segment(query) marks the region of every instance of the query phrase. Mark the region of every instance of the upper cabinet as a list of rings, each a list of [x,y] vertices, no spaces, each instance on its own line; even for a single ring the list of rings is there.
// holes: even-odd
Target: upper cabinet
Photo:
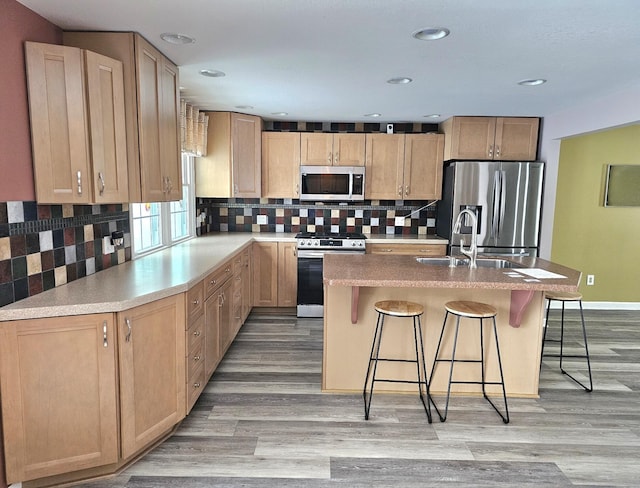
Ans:
[[[440,134],[367,134],[367,150],[365,196],[368,199],[414,199],[418,200],[439,199],[441,194],[444,136]]]
[[[177,66],[138,34],[127,32],[64,32],[63,39],[65,44],[90,50],[121,61],[123,65],[125,114],[129,187],[129,201],[148,202],[181,200],[182,190],[178,118],[179,110],[179,83]]]
[[[260,117],[229,112],[208,112],[209,119],[207,144],[208,148],[208,153],[206,157],[196,158],[196,196],[201,197],[234,198],[261,198],[261,137],[262,123]]]
[[[262,198],[299,198],[299,182],[300,148],[301,134],[297,132],[262,132]]]
[[[507,160],[532,161],[536,159],[538,138],[539,118],[521,117],[453,117],[442,123],[441,127],[445,135],[444,159],[491,160]]]
[[[300,165],[325,165],[348,166],[365,166],[365,134],[361,133],[301,133]]]
[[[123,70],[122,62],[95,53],[77,48],[30,42],[25,42],[36,197],[39,203],[116,203],[129,201],[128,189]]]

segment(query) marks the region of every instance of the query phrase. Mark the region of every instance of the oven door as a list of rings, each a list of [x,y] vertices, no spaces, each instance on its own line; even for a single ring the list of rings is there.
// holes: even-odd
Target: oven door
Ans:
[[[323,261],[324,255],[328,253],[335,254],[363,254],[365,250],[338,251],[340,250],[304,250],[298,249],[297,288],[297,317],[323,317]]]

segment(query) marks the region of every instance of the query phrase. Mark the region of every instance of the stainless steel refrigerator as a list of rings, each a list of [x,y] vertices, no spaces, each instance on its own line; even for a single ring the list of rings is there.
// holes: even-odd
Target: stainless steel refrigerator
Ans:
[[[477,232],[478,253],[511,256],[537,256],[538,252],[544,166],[543,162],[452,161],[444,165],[442,198],[437,205],[436,234],[449,240],[449,254],[460,254],[460,238],[464,237],[465,247],[469,247],[472,231],[469,218],[464,217],[460,234],[453,234],[452,229],[460,211],[467,208],[476,213],[478,223]]]

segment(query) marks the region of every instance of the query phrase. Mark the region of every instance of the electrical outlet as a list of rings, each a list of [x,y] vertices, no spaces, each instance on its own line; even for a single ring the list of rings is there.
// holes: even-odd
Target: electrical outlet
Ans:
[[[595,278],[594,275],[587,275],[586,283],[589,287],[590,286],[594,285]]]
[[[405,225],[405,217],[395,217],[395,226],[401,226],[401,227]]]
[[[115,250],[114,246],[111,242],[111,237],[109,236],[104,236],[103,239],[102,250],[104,255],[112,254]]]

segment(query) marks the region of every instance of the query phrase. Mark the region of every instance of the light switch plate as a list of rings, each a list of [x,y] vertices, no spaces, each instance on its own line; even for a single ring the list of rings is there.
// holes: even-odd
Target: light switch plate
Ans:
[[[395,226],[404,226],[406,218],[404,217],[395,217]]]
[[[116,250],[111,242],[111,237],[109,236],[105,236],[104,238],[103,236],[103,241],[102,250],[104,255],[107,255],[112,253]]]

